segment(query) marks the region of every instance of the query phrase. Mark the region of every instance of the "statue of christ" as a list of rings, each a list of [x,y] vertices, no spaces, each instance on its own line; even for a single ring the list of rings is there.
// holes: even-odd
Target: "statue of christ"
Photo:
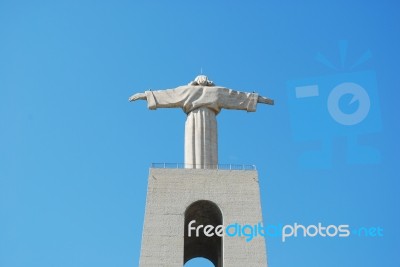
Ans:
[[[237,91],[228,88],[217,86],[204,75],[200,75],[187,85],[181,86],[171,89],[152,91],[147,91],[130,96],[129,101],[143,100],[147,100],[148,108],[152,110],[159,108],[182,108],[187,115],[185,126],[185,168],[202,168],[213,169],[217,167],[218,160],[217,126],[216,115],[223,109],[245,110],[249,112],[254,112],[258,103],[273,105],[274,100],[260,96],[256,93],[249,93]]]

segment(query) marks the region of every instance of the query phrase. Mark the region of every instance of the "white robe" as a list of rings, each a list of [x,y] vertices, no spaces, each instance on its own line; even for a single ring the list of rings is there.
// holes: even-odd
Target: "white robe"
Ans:
[[[226,109],[245,110],[249,112],[255,112],[258,98],[258,93],[245,93],[222,87],[214,86],[201,86],[187,85],[171,89],[145,92],[147,99],[149,109],[181,107],[187,115],[185,127],[185,168],[203,168],[212,169],[217,168],[218,160],[217,127],[216,116],[222,108]]]

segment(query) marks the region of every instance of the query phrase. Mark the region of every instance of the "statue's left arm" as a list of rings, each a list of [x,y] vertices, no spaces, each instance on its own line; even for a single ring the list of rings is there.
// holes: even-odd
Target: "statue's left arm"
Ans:
[[[256,93],[252,93],[242,92],[226,88],[218,88],[219,93],[218,102],[218,107],[228,109],[245,110],[253,113],[256,109],[257,103],[263,103],[273,105],[274,101],[271,99],[260,96]]]
[[[262,96],[258,96],[258,98],[257,102],[260,103],[271,105],[274,105],[274,100],[272,99],[267,98]]]

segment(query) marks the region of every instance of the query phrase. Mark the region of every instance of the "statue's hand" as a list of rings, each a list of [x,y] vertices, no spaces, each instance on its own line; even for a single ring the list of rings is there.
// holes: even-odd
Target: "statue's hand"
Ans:
[[[274,105],[274,100],[260,96],[258,97],[258,101],[256,102],[260,103],[272,105]]]
[[[129,100],[130,102],[138,100],[147,100],[146,94],[144,93],[139,93],[135,94],[130,97],[129,96]]]

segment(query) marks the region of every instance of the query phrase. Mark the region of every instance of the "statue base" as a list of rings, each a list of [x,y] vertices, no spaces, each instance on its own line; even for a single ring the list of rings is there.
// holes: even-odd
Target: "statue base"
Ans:
[[[267,266],[267,259],[265,241],[264,237],[258,235],[249,240],[249,236],[244,236],[241,231],[244,225],[253,226],[245,232],[253,231],[255,226],[262,224],[262,217],[257,170],[227,170],[205,169],[164,169],[150,168],[149,175],[145,216],[142,239],[140,262],[139,267],[161,266],[174,267],[182,267],[185,262],[195,257],[202,257],[207,258],[214,263],[216,267],[226,266],[233,267],[238,266],[263,267]],[[206,224],[215,230],[218,225],[231,226],[227,234],[225,229],[223,236],[219,237],[216,233],[212,236],[206,236]]]

